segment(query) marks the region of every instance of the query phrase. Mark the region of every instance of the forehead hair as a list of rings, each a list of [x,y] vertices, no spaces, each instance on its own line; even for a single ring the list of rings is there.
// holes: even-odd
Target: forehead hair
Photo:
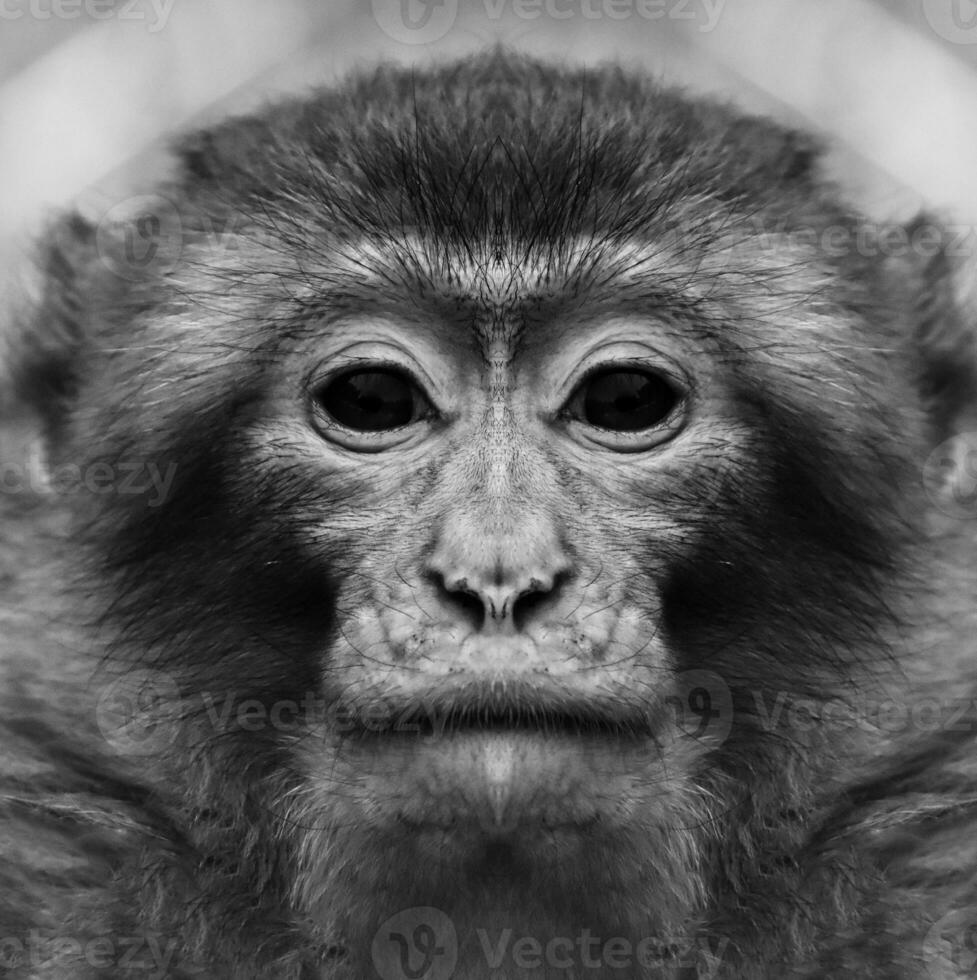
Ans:
[[[783,317],[830,291],[834,305],[884,324],[889,316],[876,259],[867,254],[779,248],[792,232],[856,227],[859,222],[817,175],[817,148],[808,137],[612,67],[566,70],[496,50],[475,59],[423,71],[387,66],[327,89],[194,133],[179,144],[177,172],[158,192],[179,216],[181,253],[176,269],[152,263],[136,277],[112,275],[95,228],[72,216],[53,236],[42,259],[58,305],[45,316],[86,345],[86,329],[74,322],[80,309],[107,346],[128,345],[165,320],[213,347],[254,347],[244,325],[264,322],[270,345],[314,321],[323,296],[341,294],[352,309],[381,293],[369,278],[389,284],[388,303],[442,298],[491,316],[510,303],[628,301],[684,313],[692,305],[698,323],[712,322],[725,332],[741,299],[749,308],[746,319],[776,322],[778,341],[787,340]],[[61,398],[73,382],[75,355],[69,353],[54,370],[42,355],[24,369],[25,385]],[[301,297],[283,316],[272,305],[283,292]],[[346,259],[361,263],[362,283],[336,263]],[[806,343],[830,318],[824,315],[802,332]],[[254,307],[267,298],[264,318]],[[214,248],[216,229],[227,233]],[[639,256],[641,275],[629,263]]]
[[[313,225],[337,239],[386,245],[392,237],[422,243],[423,265],[446,278],[460,258],[470,266],[488,265],[502,255],[540,267],[564,268],[582,242],[616,243],[681,228],[692,240],[710,223],[728,223],[730,213],[809,225],[838,219],[822,199],[814,207],[816,147],[809,138],[760,119],[745,118],[721,105],[698,101],[616,68],[564,70],[496,50],[472,60],[430,71],[386,66],[333,89],[192,136],[182,145],[179,190],[212,213],[228,201],[273,221],[278,217],[304,236]]]

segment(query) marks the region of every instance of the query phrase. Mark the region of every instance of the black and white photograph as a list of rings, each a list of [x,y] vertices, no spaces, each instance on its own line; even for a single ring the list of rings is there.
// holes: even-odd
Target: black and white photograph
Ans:
[[[977,0],[0,0],[0,978],[12,980],[971,980],[977,976]]]

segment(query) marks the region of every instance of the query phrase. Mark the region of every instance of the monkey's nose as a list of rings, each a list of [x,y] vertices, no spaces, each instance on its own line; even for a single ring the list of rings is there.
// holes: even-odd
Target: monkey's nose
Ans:
[[[434,573],[442,600],[457,615],[463,616],[478,630],[484,633],[514,633],[522,630],[531,620],[534,613],[545,600],[556,594],[562,576],[541,573],[515,579],[499,575],[483,578],[471,575],[446,576]]]

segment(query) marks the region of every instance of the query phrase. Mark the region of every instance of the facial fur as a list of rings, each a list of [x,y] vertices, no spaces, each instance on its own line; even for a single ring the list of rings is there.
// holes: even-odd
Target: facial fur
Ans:
[[[823,178],[811,139],[613,69],[566,71],[496,52],[469,63],[413,73],[393,67],[185,138],[171,180],[149,199],[163,216],[164,250],[141,265],[124,248],[139,222],[95,227],[73,215],[52,228],[42,248],[43,296],[11,337],[12,399],[40,433],[48,475],[76,466],[80,485],[6,500],[11,548],[2,789],[9,846],[0,933],[45,953],[12,963],[13,977],[129,977],[148,967],[122,963],[119,936],[155,937],[157,976],[395,979],[430,954],[429,978],[919,977],[931,922],[972,905],[970,726],[927,734],[884,726],[867,706],[969,694],[972,677],[963,655],[973,614],[973,531],[943,515],[919,477],[933,450],[965,429],[974,400],[973,338],[942,255],[824,247],[825,238],[874,242],[872,229]],[[644,377],[668,410],[636,432],[593,425],[594,377]],[[351,430],[328,411],[333,402],[364,412],[409,411],[396,425]],[[397,397],[341,386],[359,371],[394,383]],[[113,951],[94,965],[89,944],[101,938]]]

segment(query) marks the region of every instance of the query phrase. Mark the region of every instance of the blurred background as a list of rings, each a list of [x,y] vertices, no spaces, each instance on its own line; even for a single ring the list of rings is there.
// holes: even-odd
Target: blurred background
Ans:
[[[158,145],[171,132],[315,83],[331,82],[353,68],[384,59],[418,63],[466,54],[497,42],[559,60],[593,62],[613,59],[640,66],[660,77],[821,132],[831,139],[830,171],[872,217],[903,217],[925,206],[943,210],[964,227],[977,219],[977,4],[972,0],[0,0],[0,261],[5,269],[52,210],[74,200],[94,209],[119,201],[120,186],[145,184],[159,165]]]

